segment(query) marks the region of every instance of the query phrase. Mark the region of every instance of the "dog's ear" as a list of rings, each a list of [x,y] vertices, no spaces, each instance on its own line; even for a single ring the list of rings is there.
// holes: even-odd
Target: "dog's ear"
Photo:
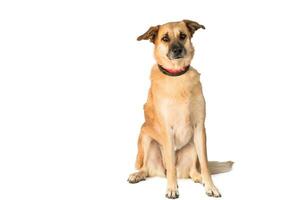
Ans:
[[[201,28],[204,29],[206,28],[202,25],[194,21],[190,20],[183,20],[183,21],[186,25],[191,35],[191,37],[192,37],[195,31]]]
[[[138,41],[143,40],[150,40],[153,44],[158,33],[159,27],[159,25],[156,26],[153,26],[148,29],[144,34],[140,35],[137,39]]]

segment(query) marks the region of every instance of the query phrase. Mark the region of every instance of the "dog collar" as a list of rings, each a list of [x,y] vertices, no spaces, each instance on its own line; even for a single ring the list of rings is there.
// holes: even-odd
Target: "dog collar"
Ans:
[[[171,76],[179,76],[184,74],[189,70],[190,66],[190,65],[184,67],[178,70],[168,69],[164,68],[163,66],[158,64],[158,67],[161,72],[166,75]]]

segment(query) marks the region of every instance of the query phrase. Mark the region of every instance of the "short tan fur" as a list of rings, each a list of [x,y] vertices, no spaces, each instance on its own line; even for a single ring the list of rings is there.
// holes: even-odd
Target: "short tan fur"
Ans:
[[[184,66],[190,66],[194,53],[194,48],[192,44],[191,39],[196,30],[206,27],[194,21],[187,20],[176,22],[170,22],[162,25],[152,26],[145,33],[138,37],[138,40],[150,40],[154,45],[154,56],[157,63],[152,67],[151,76],[151,86],[148,93],[148,99],[144,106],[145,123],[142,126],[138,141],[138,150],[136,162],[136,167],[138,171],[130,175],[128,179],[129,183],[134,183],[144,180],[148,177],[159,176],[167,177],[167,185],[166,198],[176,198],[179,196],[177,184],[177,178],[190,178],[196,182],[203,183],[206,192],[209,196],[220,197],[221,195],[219,191],[212,181],[211,174],[223,173],[231,170],[233,162],[229,161],[225,162],[208,162],[207,157],[205,121],[206,112],[205,109],[205,102],[200,81],[200,74],[192,66],[185,74],[178,76],[169,76],[161,72],[158,67],[158,64],[169,70],[180,70]],[[173,48],[174,44],[181,47],[184,55],[175,59],[170,59],[170,51]]]

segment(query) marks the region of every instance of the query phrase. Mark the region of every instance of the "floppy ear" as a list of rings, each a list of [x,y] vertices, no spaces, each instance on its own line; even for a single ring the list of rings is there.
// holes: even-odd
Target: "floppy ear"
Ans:
[[[193,36],[194,32],[200,28],[204,29],[206,28],[202,25],[194,21],[190,20],[183,20],[183,21],[186,25],[191,35],[191,37]]]
[[[143,40],[147,40],[149,39],[153,44],[154,42],[154,41],[158,33],[159,27],[159,25],[155,26],[153,26],[148,29],[144,34],[140,35],[137,39],[138,41]]]

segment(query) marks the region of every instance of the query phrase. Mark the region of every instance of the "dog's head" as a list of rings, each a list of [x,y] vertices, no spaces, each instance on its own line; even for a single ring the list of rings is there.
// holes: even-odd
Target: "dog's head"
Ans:
[[[171,22],[161,25],[153,26],[149,28],[146,32],[137,38],[137,40],[150,40],[155,46],[154,51],[154,55],[157,63],[170,69],[177,69],[190,65],[192,59],[194,54],[194,49],[192,44],[191,39],[195,31],[201,28],[205,29],[205,27],[194,21],[188,20],[184,20],[179,22]]]

